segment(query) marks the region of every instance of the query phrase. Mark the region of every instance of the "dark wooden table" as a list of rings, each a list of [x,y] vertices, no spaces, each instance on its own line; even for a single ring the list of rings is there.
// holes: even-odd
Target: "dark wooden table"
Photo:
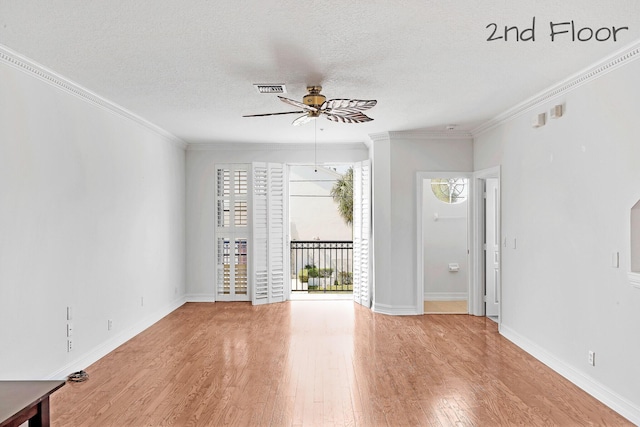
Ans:
[[[50,394],[62,387],[66,381],[58,380],[53,381],[0,381],[0,427],[17,427],[28,420],[29,422],[29,427],[49,427],[50,423],[49,408],[49,398]]]

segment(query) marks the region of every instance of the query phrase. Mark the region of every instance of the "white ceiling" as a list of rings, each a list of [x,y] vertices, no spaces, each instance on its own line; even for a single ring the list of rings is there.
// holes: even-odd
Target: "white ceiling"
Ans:
[[[318,142],[365,142],[372,133],[442,129],[451,123],[468,132],[513,106],[640,39],[640,1],[549,0],[523,1],[494,0],[320,1],[298,0],[122,0],[100,1],[74,0],[41,1],[29,0],[0,0],[0,43],[113,102],[190,143],[211,142],[313,142],[314,125],[290,126],[296,115],[244,119],[241,115],[295,110],[272,95],[257,94],[252,83],[286,83],[289,98],[301,99],[308,84],[321,84],[327,98],[378,99],[378,105],[367,112],[375,121],[363,124],[343,124],[317,120]],[[630,27],[618,33],[618,42],[573,42],[566,33],[551,43],[549,23],[573,20],[578,28]],[[535,42],[489,41],[490,23],[528,28],[536,16]]]

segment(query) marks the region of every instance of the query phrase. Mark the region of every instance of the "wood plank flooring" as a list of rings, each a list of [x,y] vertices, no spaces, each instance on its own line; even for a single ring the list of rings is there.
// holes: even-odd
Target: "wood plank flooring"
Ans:
[[[424,314],[468,314],[468,304],[466,300],[457,300],[455,301],[424,301]]]
[[[350,301],[297,301],[265,306],[252,306],[248,303],[188,303],[88,368],[89,381],[68,384],[51,397],[51,426],[367,426],[500,426],[504,425],[611,426],[633,425],[500,336],[495,323],[487,319],[465,315],[435,315],[394,317],[376,314]]]

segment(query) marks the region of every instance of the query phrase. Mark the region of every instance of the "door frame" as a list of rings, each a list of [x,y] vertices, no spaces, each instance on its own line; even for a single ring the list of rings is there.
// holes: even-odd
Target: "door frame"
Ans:
[[[472,264],[473,260],[469,253],[472,251],[471,241],[474,221],[472,221],[473,206],[475,206],[474,175],[472,172],[439,172],[425,171],[416,173],[416,185],[417,215],[416,219],[417,241],[416,253],[417,265],[417,295],[416,314],[424,314],[424,246],[423,223],[423,201],[424,183],[426,179],[443,178],[467,178],[469,186],[467,204],[467,262],[470,273],[468,276],[468,311],[471,312],[471,302],[473,273],[474,271]]]
[[[476,316],[485,316],[484,292],[485,274],[484,251],[484,243],[485,220],[484,203],[477,202],[473,206],[473,238],[471,252],[472,267],[471,268],[472,284],[469,297],[469,313]],[[490,168],[481,170],[473,173],[473,186],[472,184],[473,198],[477,201],[483,201],[484,197],[485,185],[486,179],[493,178],[497,179],[498,187],[497,214],[498,218],[496,231],[501,241],[502,237],[501,192],[501,171],[500,166]],[[502,251],[500,251],[500,258],[499,262],[500,270],[499,274],[498,301],[498,324],[501,324],[502,300]]]

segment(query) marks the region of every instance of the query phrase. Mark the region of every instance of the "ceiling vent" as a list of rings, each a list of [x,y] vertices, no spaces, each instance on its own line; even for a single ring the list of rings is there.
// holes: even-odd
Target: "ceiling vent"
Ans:
[[[255,87],[258,93],[265,94],[281,94],[286,93],[286,89],[285,84],[254,84],[253,86]]]

